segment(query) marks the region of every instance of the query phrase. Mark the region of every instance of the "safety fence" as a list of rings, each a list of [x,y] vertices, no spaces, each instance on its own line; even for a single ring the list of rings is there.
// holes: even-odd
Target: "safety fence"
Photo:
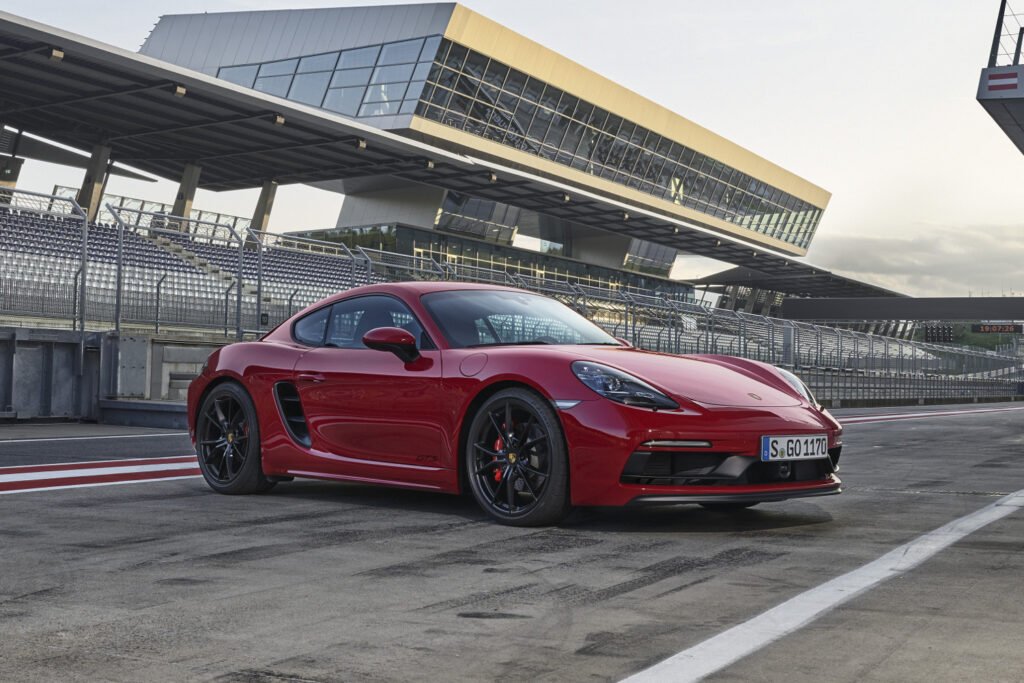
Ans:
[[[921,399],[1013,397],[1021,393],[1024,361],[1019,354],[917,342],[850,330],[707,307],[694,302],[646,291],[596,287],[567,280],[533,277],[456,260],[408,255],[303,238],[236,229],[229,225],[108,204],[99,222],[89,223],[73,199],[8,190],[0,195],[0,314],[7,323],[166,334],[217,335],[224,339],[255,338],[304,307],[332,293],[365,284],[413,280],[446,280],[502,284],[544,294],[570,306],[614,335],[644,349],[678,354],[703,353],[735,355],[797,369],[825,400],[896,401]]]

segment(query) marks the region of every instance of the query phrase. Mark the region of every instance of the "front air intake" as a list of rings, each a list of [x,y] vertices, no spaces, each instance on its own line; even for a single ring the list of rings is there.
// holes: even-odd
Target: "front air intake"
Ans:
[[[297,389],[293,384],[286,382],[279,382],[274,387],[275,398],[290,436],[298,443],[307,448],[311,446],[311,442],[308,425]]]

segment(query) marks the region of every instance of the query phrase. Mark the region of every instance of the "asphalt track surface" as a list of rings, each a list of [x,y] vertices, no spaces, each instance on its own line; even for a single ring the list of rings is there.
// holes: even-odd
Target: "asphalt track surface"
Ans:
[[[513,529],[492,524],[465,498],[335,483],[301,482],[280,485],[267,496],[215,496],[193,472],[187,438],[179,433],[85,425],[0,425],[0,681],[327,681],[488,680],[615,681],[634,675],[647,680],[686,680],[688,663],[651,677],[658,662],[698,651],[714,681],[1024,681],[1024,501],[1005,497],[1024,489],[1024,404],[835,411],[846,423],[842,473],[846,490],[841,496],[771,504],[738,513],[717,513],[689,507],[581,510],[556,529]],[[764,615],[788,617],[792,607],[848,573],[853,576],[906,543],[929,551],[922,562],[886,576],[792,631],[764,634]],[[993,504],[1014,506],[945,547],[930,543],[928,532],[991,509]],[[766,640],[734,663],[705,645],[739,627]],[[112,483],[144,473],[142,481]]]

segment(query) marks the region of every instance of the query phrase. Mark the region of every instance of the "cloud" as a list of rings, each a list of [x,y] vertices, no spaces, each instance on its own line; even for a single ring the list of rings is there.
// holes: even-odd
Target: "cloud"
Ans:
[[[1024,295],[1024,225],[1010,226],[966,226],[919,226],[893,228],[891,232],[899,237],[836,235],[821,234],[816,238],[808,256],[810,262],[851,277],[872,283],[914,296],[981,296]]]

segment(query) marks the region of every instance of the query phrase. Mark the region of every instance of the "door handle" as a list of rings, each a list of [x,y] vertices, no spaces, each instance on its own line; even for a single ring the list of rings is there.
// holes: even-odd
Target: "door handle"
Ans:
[[[306,381],[315,383],[319,383],[323,382],[327,379],[323,374],[317,373],[299,373],[297,377],[298,381]]]

